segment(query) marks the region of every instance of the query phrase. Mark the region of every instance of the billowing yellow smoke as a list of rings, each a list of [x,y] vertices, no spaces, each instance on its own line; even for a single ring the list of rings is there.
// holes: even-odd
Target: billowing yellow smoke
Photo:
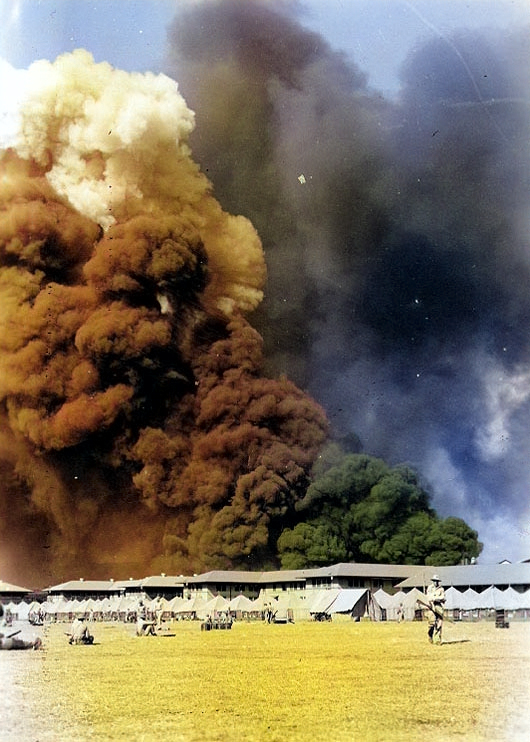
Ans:
[[[259,239],[248,219],[227,214],[213,197],[210,184],[192,159],[187,141],[194,119],[173,81],[164,76],[129,74],[95,62],[81,49],[52,63],[42,61],[30,66],[13,136],[0,161],[0,384],[1,414],[0,465],[5,474],[0,497],[5,558],[12,564],[33,555],[33,564],[47,565],[50,577],[69,576],[74,565],[102,575],[157,568],[185,570],[271,557],[271,533],[303,492],[309,469],[327,432],[324,412],[290,382],[262,378],[261,339],[242,316],[261,302],[266,267]],[[21,576],[42,577],[42,570],[25,567]]]
[[[201,235],[215,279],[209,289],[209,299],[215,299],[222,309],[228,312],[235,306],[248,310],[255,308],[262,298],[265,269],[259,237],[247,219],[225,214],[212,196],[209,182],[191,158],[187,141],[194,125],[194,116],[179,93],[177,83],[164,75],[129,73],[115,69],[106,63],[95,64],[89,52],[79,50],[58,58],[53,64],[44,60],[34,63],[27,72],[26,93],[20,109],[20,128],[14,149],[24,160],[34,160],[45,172],[47,180],[57,195],[67,200],[74,209],[105,228],[141,213],[157,217],[162,213],[178,213]]]

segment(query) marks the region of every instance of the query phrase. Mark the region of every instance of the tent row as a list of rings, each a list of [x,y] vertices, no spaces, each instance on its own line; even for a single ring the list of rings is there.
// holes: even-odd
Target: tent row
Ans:
[[[220,595],[207,600],[198,595],[187,599],[178,597],[172,599],[160,598],[151,599],[141,595],[117,596],[100,599],[67,600],[61,597],[41,603],[10,603],[4,606],[15,619],[35,622],[70,621],[77,617],[97,621],[134,621],[143,606],[152,617],[161,614],[163,620],[203,619],[228,611],[235,619],[248,618],[262,619],[268,612],[275,621],[296,620],[320,613],[349,613],[361,616],[365,614],[372,601],[370,591],[366,589],[321,589],[309,597],[299,594],[286,592],[273,597],[262,594],[256,599],[252,600],[241,594],[229,600]]]
[[[451,586],[445,590],[445,610],[450,611],[458,611],[467,612],[487,610],[530,611],[530,590],[521,593],[510,587],[504,590],[491,586],[482,592],[478,592],[470,588],[462,592]],[[389,595],[380,589],[374,595],[374,599],[385,612],[387,620],[413,619],[415,611],[418,607],[417,603],[418,599],[425,600],[424,594],[416,588],[408,592],[398,592],[393,595]]]
[[[6,614],[18,620],[41,621],[70,621],[77,617],[89,620],[111,620],[134,621],[142,607],[153,616],[161,613],[163,619],[196,618],[201,619],[218,612],[229,612],[237,617],[253,614],[261,617],[265,601],[258,599],[253,601],[240,594],[231,600],[218,596],[208,601],[198,596],[187,599],[176,597],[170,600],[163,597],[152,599],[139,595],[121,597],[117,596],[100,599],[67,600],[60,598],[41,603],[35,602],[28,604],[23,601],[19,603],[12,602],[5,605]]]
[[[495,586],[491,586],[481,592],[477,592],[470,588],[463,592],[458,591],[455,587],[451,587],[446,590],[446,610],[452,610],[472,611],[474,610],[499,609],[511,611],[524,610],[530,610],[530,590],[520,593],[511,587],[501,590]]]
[[[134,621],[142,607],[153,616],[161,614],[163,620],[204,619],[222,612],[230,612],[233,618],[262,618],[268,610],[278,620],[330,617],[336,614],[348,614],[355,618],[368,615],[372,620],[413,620],[419,607],[418,599],[425,600],[425,596],[417,587],[408,592],[398,592],[392,595],[380,589],[372,594],[367,588],[349,589],[338,588],[316,590],[311,595],[301,592],[283,592],[273,598],[262,593],[255,601],[241,594],[229,600],[220,595],[207,600],[198,595],[188,598],[176,597],[170,600],[163,598],[150,599],[143,594],[109,597],[102,599],[67,600],[63,598],[55,598],[44,603],[7,603],[3,608],[15,619],[32,621],[69,621],[76,617],[92,620]],[[462,592],[453,587],[446,588],[446,610],[468,612],[484,610],[530,611],[530,590],[520,593],[510,587],[504,591],[492,586],[479,593],[471,588]]]

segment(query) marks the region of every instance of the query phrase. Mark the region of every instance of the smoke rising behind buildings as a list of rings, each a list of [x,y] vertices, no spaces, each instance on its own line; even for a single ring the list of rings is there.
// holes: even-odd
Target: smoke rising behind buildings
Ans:
[[[37,575],[69,576],[76,567],[94,574],[127,575],[131,570],[162,569],[183,571],[267,559],[275,526],[307,485],[308,472],[326,435],[327,422],[322,409],[289,381],[268,379],[262,373],[262,339],[244,318],[261,300],[266,268],[259,238],[247,218],[226,213],[212,195],[210,184],[191,158],[187,141],[194,117],[169,77],[123,73],[81,51],[29,67],[27,95],[21,102],[19,131],[2,157],[0,230],[2,307],[0,389],[2,400],[2,552]]]
[[[2,316],[0,385],[4,407],[1,431],[3,574],[71,576],[74,568],[106,577],[149,570],[183,571],[265,559],[283,513],[304,489],[312,463],[328,431],[323,408],[336,435],[358,434],[366,452],[416,466],[430,483],[437,511],[465,518],[485,542],[487,559],[527,557],[530,364],[528,338],[528,30],[439,32],[414,47],[401,69],[401,90],[390,99],[371,87],[365,70],[304,25],[299,3],[214,1],[181,4],[168,33],[164,75],[124,73],[79,52],[33,66],[31,74],[9,70],[11,113],[18,112],[23,95],[22,119],[1,122],[12,150],[3,156],[0,211]]]
[[[259,311],[259,328],[265,338],[266,355],[273,369],[287,372],[325,406],[335,429],[358,434],[366,450],[394,462],[407,461],[418,467],[431,484],[440,513],[465,516],[492,547],[488,558],[505,557],[492,546],[509,531],[515,532],[521,558],[528,514],[529,395],[528,290],[529,250],[528,237],[529,25],[514,33],[461,31],[448,36],[443,32],[411,51],[401,71],[402,88],[396,99],[388,100],[368,86],[364,72],[317,34],[303,27],[290,6],[232,1],[204,3],[179,15],[171,31],[170,73],[179,79],[184,95],[197,113],[198,126],[191,139],[195,155],[210,175],[223,205],[250,217],[262,237],[269,273],[265,300]]]

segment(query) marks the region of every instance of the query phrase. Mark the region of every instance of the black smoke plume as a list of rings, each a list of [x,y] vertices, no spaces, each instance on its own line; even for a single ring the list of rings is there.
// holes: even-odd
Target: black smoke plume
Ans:
[[[170,34],[171,51],[166,70],[177,79],[199,122],[191,140],[195,155],[208,174],[225,209],[247,215],[257,227],[264,245],[269,275],[265,299],[257,315],[269,362],[275,372],[286,372],[323,404],[336,431],[358,433],[367,451],[393,462],[410,461],[432,482],[437,510],[465,517],[491,547],[509,529],[520,529],[512,543],[524,535],[528,508],[530,361],[528,330],[530,317],[528,203],[529,191],[529,27],[512,34],[459,32],[451,37],[437,36],[410,54],[401,72],[402,87],[396,100],[387,100],[368,87],[361,69],[300,23],[296,4],[225,1],[204,3],[179,13]]]

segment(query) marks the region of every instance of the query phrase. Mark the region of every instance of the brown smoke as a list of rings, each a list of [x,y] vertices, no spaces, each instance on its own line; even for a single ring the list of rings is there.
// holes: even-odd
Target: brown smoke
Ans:
[[[1,156],[0,213],[0,394],[2,399],[0,449],[0,505],[3,577],[40,584],[79,575],[119,578],[160,569],[178,572],[274,560],[276,535],[307,486],[308,472],[327,433],[324,412],[288,380],[263,378],[262,339],[243,316],[261,301],[265,277],[263,253],[255,230],[245,218],[224,213],[190,155],[186,140],[194,119],[172,81],[162,76],[126,75],[80,51],[30,68],[43,82],[22,107],[20,136]]]

